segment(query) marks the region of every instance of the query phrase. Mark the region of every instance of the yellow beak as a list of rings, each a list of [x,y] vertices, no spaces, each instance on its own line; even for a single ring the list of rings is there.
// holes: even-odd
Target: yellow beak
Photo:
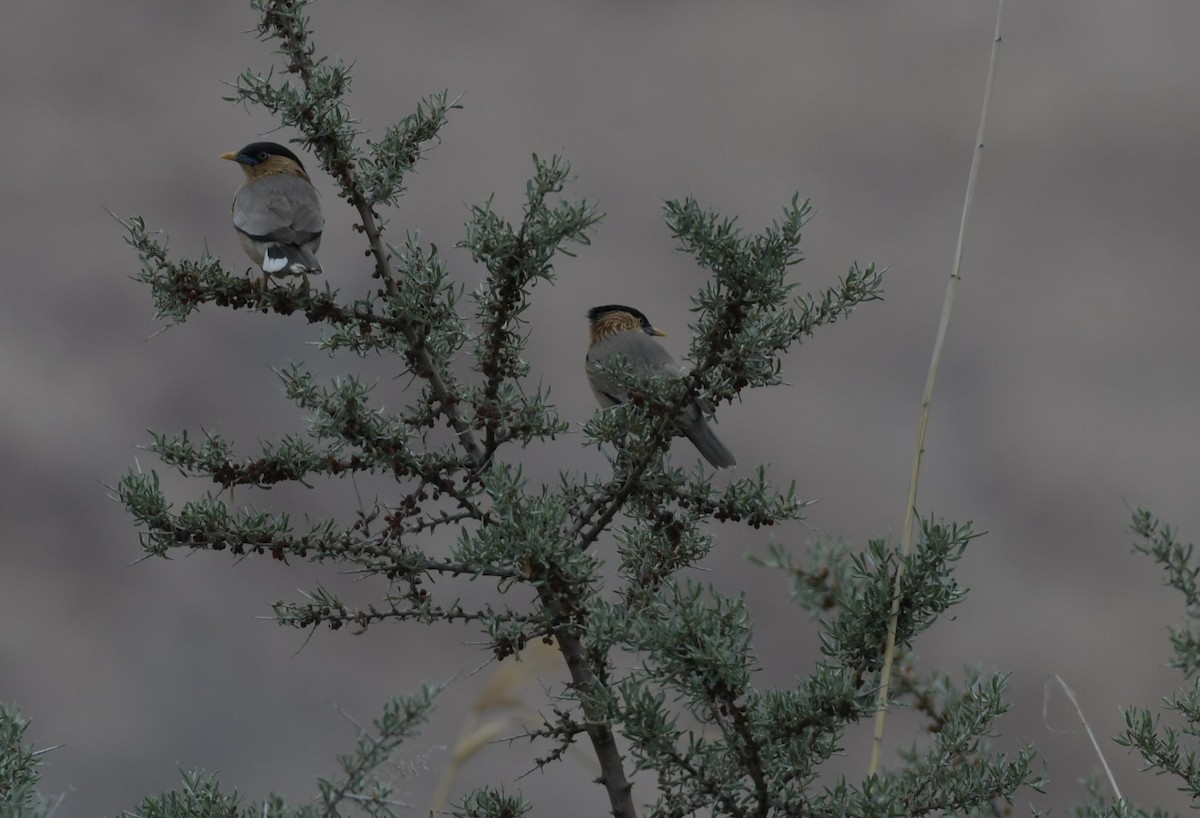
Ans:
[[[237,152],[227,152],[220,155],[219,158],[225,160],[236,161],[237,156],[238,156]]]

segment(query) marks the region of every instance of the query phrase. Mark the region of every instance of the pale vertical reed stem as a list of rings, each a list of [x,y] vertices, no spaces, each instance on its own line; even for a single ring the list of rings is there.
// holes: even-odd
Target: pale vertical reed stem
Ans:
[[[868,775],[874,774],[879,766],[895,650],[896,630],[901,599],[900,592],[903,573],[903,558],[910,553],[914,534],[916,501],[927,426],[934,387],[958,285],[961,280],[961,267],[965,237],[980,164],[1001,38],[1001,21],[1004,0],[998,0],[995,30],[984,93],[981,116],[968,180],[955,253],[929,368],[922,402],[915,453],[909,487],[900,555],[893,590],[892,605],[888,622],[884,661],[881,672],[875,728]]]

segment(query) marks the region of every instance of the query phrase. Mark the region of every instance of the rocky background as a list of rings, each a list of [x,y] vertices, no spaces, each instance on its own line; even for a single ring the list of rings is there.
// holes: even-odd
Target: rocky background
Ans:
[[[0,37],[2,128],[0,363],[0,694],[35,720],[28,737],[51,752],[44,790],[63,795],[57,818],[119,814],[148,793],[177,786],[177,766],[213,769],[250,799],[275,788],[301,801],[387,697],[428,680],[450,682],[434,721],[394,770],[415,815],[425,810],[467,711],[491,672],[478,634],[466,627],[378,627],[363,635],[284,631],[265,619],[271,602],[324,582],[365,603],[382,591],[318,568],[208,554],[140,562],[135,529],[104,487],[136,464],[150,468],[146,430],[216,429],[244,447],[304,425],[270,369],[305,360],[326,378],[350,370],[378,379],[385,404],[404,399],[389,362],[324,358],[304,320],[207,310],[162,335],[113,213],[144,215],[184,255],[211,249],[236,268],[246,263],[227,218],[240,172],[216,157],[270,132],[272,121],[221,101],[242,68],[267,69],[275,58],[249,34],[256,20],[245,2],[49,1],[8,7]],[[420,97],[447,88],[464,102],[391,218],[393,240],[410,229],[439,246],[469,289],[481,274],[455,245],[471,204],[494,193],[499,210],[516,218],[533,154],[565,153],[578,178],[570,193],[596,198],[607,215],[590,246],[562,264],[529,313],[533,375],[551,385],[562,416],[581,424],[595,407],[582,372],[587,307],[615,301],[640,306],[685,351],[690,300],[703,275],[673,244],[661,220],[662,200],[688,194],[758,230],[797,190],[816,206],[796,275],[807,290],[825,287],[855,261],[890,266],[887,298],[807,341],[786,359],[787,383],[721,410],[719,432],[747,470],[760,462],[814,500],[808,528],[765,533],[726,527],[703,576],[727,591],[744,588],[756,613],[762,684],[786,684],[818,657],[811,625],[790,605],[781,576],[746,563],[774,537],[799,549],[814,538],[899,538],[920,398],[955,241],[992,36],[994,4],[941,0],[886,4],[660,2],[444,4],[364,1],[313,6],[318,48],[357,63],[352,105],[370,135],[412,110]],[[1098,764],[1062,694],[1046,690],[1055,672],[1071,684],[1101,738],[1118,731],[1121,705],[1157,703],[1178,681],[1163,665],[1181,605],[1148,559],[1131,554],[1130,507],[1145,502],[1191,537],[1200,537],[1198,412],[1200,145],[1200,3],[1011,2],[960,294],[930,424],[921,510],[986,529],[961,566],[969,599],[917,646],[922,659],[955,673],[968,664],[1012,672],[1012,707],[1000,745],[1037,742],[1049,766],[1051,793],[1030,802],[1061,809],[1084,796],[1079,779]],[[519,780],[535,752],[521,742],[490,748],[467,764],[453,792],[491,781],[534,799],[538,814],[601,815],[608,807],[580,757]],[[350,297],[371,286],[350,212],[322,178],[328,224],[321,256],[330,282]],[[532,480],[552,480],[560,465],[601,470],[605,461],[572,434],[524,456]],[[329,491],[248,493],[238,501],[328,513],[352,507],[352,487],[336,483]],[[1171,781],[1138,774],[1139,761],[1105,744],[1127,796],[1183,807]],[[842,770],[859,778],[866,765],[867,732],[848,736]],[[210,488],[163,475],[181,499]],[[912,723],[897,719],[890,738],[905,743]],[[547,686],[562,676],[552,662],[540,670]]]

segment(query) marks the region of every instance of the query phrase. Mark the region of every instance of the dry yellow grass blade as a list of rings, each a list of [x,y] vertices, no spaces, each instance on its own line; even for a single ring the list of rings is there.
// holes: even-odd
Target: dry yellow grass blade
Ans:
[[[504,717],[502,718],[494,719],[474,728],[467,734],[461,735],[454,748],[452,756],[454,762],[459,766],[473,756],[498,736],[514,722],[512,718]]]
[[[539,641],[527,646],[514,660],[503,662],[489,675],[467,714],[430,806],[430,815],[441,812],[462,766],[497,738],[510,725],[521,725],[527,729],[540,728],[543,722],[531,705],[531,699],[540,697],[539,678],[562,671],[563,664],[556,642],[548,644]],[[499,717],[480,723],[484,713],[502,709],[518,710],[516,714]]]
[[[562,663],[556,642],[548,645],[540,641],[528,646],[512,661],[503,662],[491,673],[472,706],[472,710],[478,713],[494,708],[519,706],[524,703],[520,692],[540,676],[561,669]]]

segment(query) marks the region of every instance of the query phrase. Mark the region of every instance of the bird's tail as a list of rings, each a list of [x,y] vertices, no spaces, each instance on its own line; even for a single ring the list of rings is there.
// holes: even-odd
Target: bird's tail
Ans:
[[[270,275],[305,275],[321,273],[321,267],[314,254],[301,246],[278,243],[270,243],[266,245],[262,266],[263,271]]]
[[[685,430],[685,434],[702,455],[714,468],[721,469],[736,466],[736,461],[733,455],[717,437],[710,426],[704,418],[700,417],[697,423],[691,424]]]

